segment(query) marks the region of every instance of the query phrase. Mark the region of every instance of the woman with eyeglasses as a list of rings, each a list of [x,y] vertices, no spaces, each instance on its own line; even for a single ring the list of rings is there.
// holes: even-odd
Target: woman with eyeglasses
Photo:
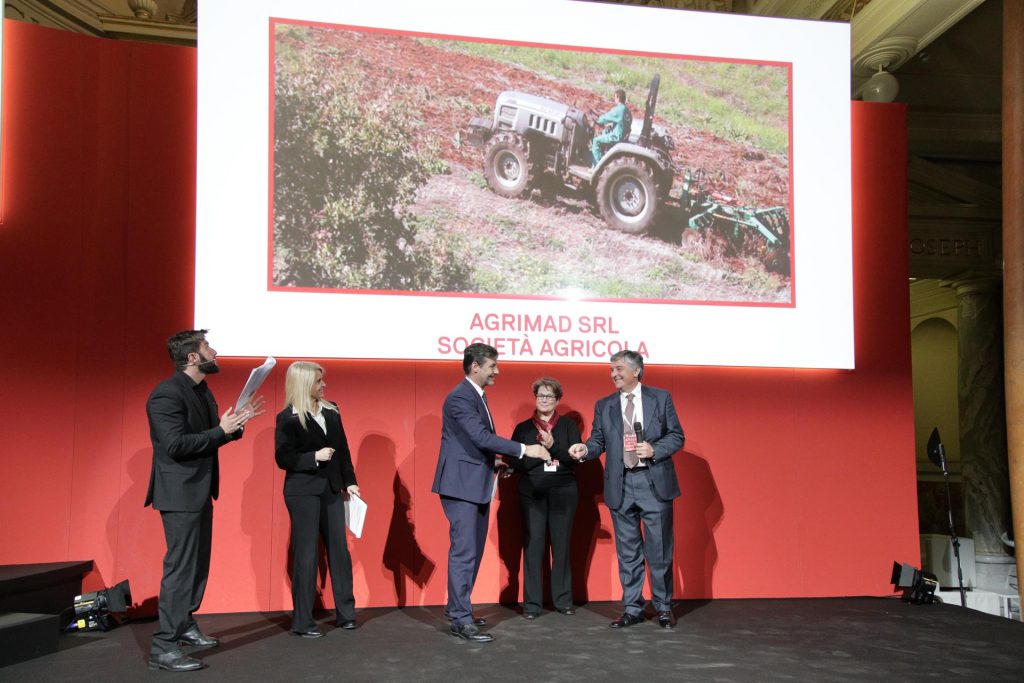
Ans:
[[[538,443],[547,448],[553,458],[550,464],[536,458],[523,458],[513,461],[514,470],[522,473],[519,482],[519,495],[523,527],[524,550],[523,591],[523,617],[533,621],[542,611],[542,569],[547,552],[546,537],[549,529],[551,541],[551,584],[552,602],[556,610],[565,615],[576,614],[572,600],[571,549],[571,533],[578,500],[578,492],[574,471],[577,462],[569,455],[568,448],[580,440],[579,428],[574,421],[560,416],[556,409],[563,395],[562,385],[556,380],[544,377],[533,382],[532,388],[537,407],[532,417],[517,425],[511,439],[525,444]]]

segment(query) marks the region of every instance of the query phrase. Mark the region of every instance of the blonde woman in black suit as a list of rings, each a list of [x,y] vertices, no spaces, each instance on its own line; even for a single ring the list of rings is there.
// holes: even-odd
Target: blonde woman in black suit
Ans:
[[[278,466],[287,472],[284,485],[284,494],[291,521],[293,617],[291,631],[305,638],[319,638],[323,635],[313,618],[313,608],[316,591],[317,555],[318,536],[322,537],[327,553],[336,610],[336,624],[343,629],[356,628],[351,559],[347,546],[344,505],[341,493],[347,495],[360,494],[346,437],[337,406],[324,399],[323,367],[315,363],[298,360],[288,368],[285,383],[286,405],[276,418],[275,456]]]

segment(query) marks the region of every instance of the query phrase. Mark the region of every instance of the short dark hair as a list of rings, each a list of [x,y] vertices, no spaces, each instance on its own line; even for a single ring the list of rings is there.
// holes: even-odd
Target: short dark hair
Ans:
[[[494,347],[483,343],[473,343],[466,347],[464,352],[463,365],[464,373],[468,375],[474,362],[481,366],[483,366],[486,359],[491,359],[497,361],[498,353]]]
[[[614,94],[616,99],[617,100],[622,103],[626,103],[626,92],[622,89],[616,89]]]
[[[540,388],[545,386],[551,389],[557,400],[561,400],[563,396],[563,389],[560,383],[555,379],[547,377],[541,377],[534,381],[532,385],[532,393],[536,396]]]
[[[175,366],[179,367],[188,364],[188,355],[191,353],[198,353],[201,345],[206,339],[207,329],[200,329],[198,330],[187,330],[176,333],[167,340],[167,346],[170,357]]]
[[[610,357],[610,362],[614,363],[619,360],[622,360],[637,373],[637,379],[641,381],[644,370],[644,363],[642,355],[637,352],[627,349],[625,349],[614,354]]]

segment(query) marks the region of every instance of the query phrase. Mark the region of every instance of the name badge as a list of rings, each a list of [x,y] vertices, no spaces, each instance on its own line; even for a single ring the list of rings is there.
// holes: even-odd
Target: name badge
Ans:
[[[544,472],[558,472],[558,464],[559,464],[557,460],[552,459],[550,462],[545,462],[543,468],[544,466]]]
[[[624,434],[624,452],[635,452],[637,445],[637,436],[635,432],[628,432]]]

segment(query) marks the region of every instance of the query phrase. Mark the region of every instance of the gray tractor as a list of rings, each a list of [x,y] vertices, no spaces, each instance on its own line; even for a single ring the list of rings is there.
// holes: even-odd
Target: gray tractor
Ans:
[[[651,81],[642,122],[633,121],[627,137],[608,147],[597,165],[591,168],[591,143],[597,116],[568,105],[535,95],[511,91],[502,92],[497,98],[493,118],[473,118],[470,122],[467,143],[484,149],[483,171],[489,187],[498,195],[511,198],[528,196],[543,173],[553,176],[575,190],[593,190],[594,199],[602,217],[612,228],[631,234],[643,234],[650,228],[670,190],[676,173],[670,154],[674,145],[664,129],[653,123],[660,79],[656,73]]]

